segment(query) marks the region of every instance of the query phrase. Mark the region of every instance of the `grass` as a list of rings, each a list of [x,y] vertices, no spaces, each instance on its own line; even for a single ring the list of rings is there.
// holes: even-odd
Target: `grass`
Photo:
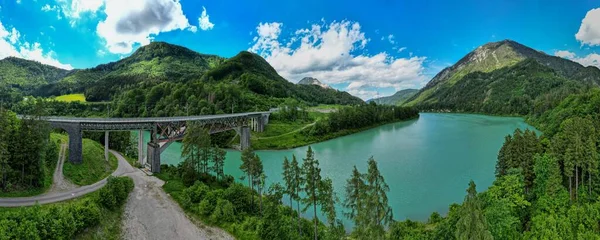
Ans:
[[[315,136],[310,134],[311,125],[300,131],[296,131],[300,129],[296,123],[283,123],[277,122],[272,125],[270,122],[263,133],[254,133],[251,137],[251,145],[254,150],[278,150],[295,148],[329,140],[335,138],[352,134],[370,129],[376,127],[391,123],[392,122],[386,122],[358,129],[349,129],[327,134],[322,136]],[[287,130],[289,134],[284,134],[276,135],[270,132],[282,133],[283,129]],[[264,136],[274,135],[276,136],[266,137]],[[301,126],[307,126],[305,123]]]
[[[104,152],[104,148],[101,144],[89,139],[83,139],[83,162],[80,164],[74,164],[68,161],[65,161],[63,172],[64,176],[74,183],[81,186],[95,183],[109,176],[117,167],[118,163],[116,157],[110,153],[109,162],[105,161]]]
[[[84,94],[70,94],[66,95],[62,95],[55,98],[57,101],[68,102],[86,102],[86,100]]]

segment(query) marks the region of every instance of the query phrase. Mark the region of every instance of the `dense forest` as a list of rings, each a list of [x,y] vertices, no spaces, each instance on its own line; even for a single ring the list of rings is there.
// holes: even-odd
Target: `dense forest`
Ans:
[[[42,189],[49,186],[51,182],[51,174],[58,158],[58,143],[54,142],[50,140],[50,129],[44,122],[38,121],[34,118],[18,119],[14,113],[0,108],[0,150],[0,193],[29,190],[34,189]]]

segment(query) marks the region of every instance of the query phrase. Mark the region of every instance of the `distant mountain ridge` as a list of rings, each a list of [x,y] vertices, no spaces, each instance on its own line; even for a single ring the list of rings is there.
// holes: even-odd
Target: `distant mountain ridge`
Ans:
[[[330,86],[321,82],[317,79],[312,77],[304,77],[304,78],[300,80],[297,84],[302,85],[315,85],[319,86],[323,88],[331,88]]]
[[[366,101],[369,102],[374,102],[378,104],[385,105],[401,105],[407,100],[416,94],[419,90],[417,89],[403,89],[390,96],[376,98]]]
[[[164,82],[183,83],[197,80],[201,80],[207,84],[215,85],[219,82],[226,84],[240,84],[256,94],[265,95],[280,98],[294,97],[309,102],[329,104],[357,104],[364,103],[362,100],[347,93],[331,89],[314,89],[310,86],[296,85],[282,78],[270,64],[258,55],[244,51],[229,59],[214,55],[202,54],[184,47],[162,42],[153,42],[145,46],[138,48],[132,55],[117,61],[99,65],[95,67],[86,69],[63,70],[32,61],[15,58],[7,58],[0,61],[0,88],[4,83],[26,95],[43,96],[55,96],[69,93],[84,92],[88,101],[107,101],[131,88],[148,88]]]
[[[600,85],[600,69],[593,67],[585,67],[575,62],[555,56],[551,56],[523,45],[511,40],[505,40],[486,44],[469,53],[455,64],[442,70],[416,94],[407,101],[405,105],[418,107],[424,110],[446,110],[503,114],[521,114],[541,111],[557,104],[559,100],[572,93],[576,93],[587,87],[596,87]]]

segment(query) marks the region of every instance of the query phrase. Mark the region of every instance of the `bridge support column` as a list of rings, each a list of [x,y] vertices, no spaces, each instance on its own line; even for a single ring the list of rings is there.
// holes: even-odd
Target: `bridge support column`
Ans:
[[[105,134],[105,159],[108,163],[109,159],[109,131],[106,131]]]
[[[250,147],[250,128],[247,126],[242,126],[240,132],[240,146],[241,150],[243,150],[249,147]]]
[[[159,173],[160,171],[160,166],[161,162],[160,157],[160,147],[159,143],[149,142],[147,146],[147,161],[150,165],[150,169],[152,173]]]
[[[82,133],[81,128],[78,123],[77,125],[72,126],[67,129],[65,128],[69,136],[69,160],[71,163],[78,164],[82,163]]]
[[[143,149],[143,142],[144,142],[143,130],[139,130],[138,135],[138,161],[141,167],[142,166],[144,165],[143,160],[144,156]]]

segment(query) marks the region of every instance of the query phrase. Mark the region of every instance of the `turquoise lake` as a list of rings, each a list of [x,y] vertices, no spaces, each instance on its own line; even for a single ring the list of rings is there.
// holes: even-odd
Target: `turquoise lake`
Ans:
[[[507,134],[511,134],[516,128],[527,129],[535,129],[519,118],[464,114],[422,113],[418,119],[409,121],[385,125],[362,132],[311,145],[320,164],[323,177],[331,178],[339,198],[343,199],[344,187],[354,165],[362,172],[366,172],[368,158],[372,156],[376,159],[380,170],[390,188],[388,196],[395,220],[409,219],[425,221],[435,211],[446,215],[450,203],[462,203],[469,180],[473,179],[477,185],[477,191],[483,191],[493,183],[497,154]],[[267,187],[270,183],[282,181],[282,164],[284,157],[291,158],[295,154],[299,161],[306,155],[307,146],[293,149],[274,151],[256,151],[262,160],[267,177]],[[233,176],[237,179],[244,174],[238,169],[241,163],[239,151],[230,150],[227,154],[225,173]],[[174,143],[160,156],[164,164],[178,164],[181,160],[181,143]],[[312,216],[312,212],[306,212],[307,216]],[[283,203],[290,203],[287,197]],[[344,223],[349,224],[348,220],[344,219]],[[145,140],[150,137],[146,133]],[[338,207],[340,214],[342,209]]]

